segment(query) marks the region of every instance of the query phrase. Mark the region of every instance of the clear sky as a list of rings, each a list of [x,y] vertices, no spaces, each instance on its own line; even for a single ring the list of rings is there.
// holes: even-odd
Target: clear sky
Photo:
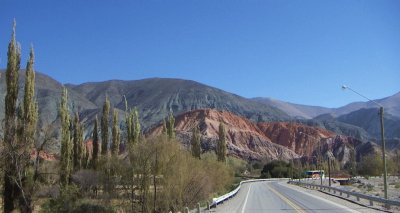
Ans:
[[[7,47],[10,37],[13,17],[17,19],[17,40],[21,42],[24,68],[29,50],[30,42],[34,44],[36,56],[36,69],[64,83],[79,83],[117,79],[130,80],[157,77],[180,78],[193,80],[246,97],[268,97],[301,104],[336,107],[364,99],[354,94],[341,91],[340,86],[346,84],[372,99],[381,98],[400,92],[400,0],[337,0],[333,1],[265,0],[108,0],[0,0],[0,68],[5,68]]]

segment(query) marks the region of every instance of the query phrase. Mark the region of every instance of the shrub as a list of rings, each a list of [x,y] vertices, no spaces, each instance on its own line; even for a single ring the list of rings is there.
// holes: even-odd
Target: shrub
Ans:
[[[261,172],[261,178],[270,178],[268,177],[275,178],[280,178],[289,177],[291,168],[289,163],[284,162],[286,161],[274,160],[264,166],[262,171]]]

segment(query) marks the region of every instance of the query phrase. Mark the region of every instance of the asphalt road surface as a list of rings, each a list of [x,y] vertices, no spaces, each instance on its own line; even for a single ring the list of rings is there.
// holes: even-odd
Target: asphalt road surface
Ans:
[[[295,213],[316,212],[342,213],[349,212],[359,212],[327,200],[307,193],[299,187],[293,186],[281,181],[264,181],[260,182],[252,182],[243,184],[237,195],[233,198],[224,202],[224,203],[217,206],[213,211],[218,212],[235,212],[240,213],[263,212],[291,212]]]

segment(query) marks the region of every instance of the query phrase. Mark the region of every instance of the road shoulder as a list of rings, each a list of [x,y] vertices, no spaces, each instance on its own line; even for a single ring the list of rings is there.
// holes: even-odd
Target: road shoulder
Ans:
[[[355,203],[354,201],[350,201],[344,198],[333,195],[316,190],[305,188],[295,185],[289,184],[285,182],[280,182],[281,185],[291,188],[298,191],[305,192],[311,195],[313,195],[319,198],[323,198],[324,199],[343,206],[356,211],[366,213],[378,213],[387,212],[380,209],[374,209],[378,207],[377,206],[373,207],[372,208],[366,205],[362,204]]]

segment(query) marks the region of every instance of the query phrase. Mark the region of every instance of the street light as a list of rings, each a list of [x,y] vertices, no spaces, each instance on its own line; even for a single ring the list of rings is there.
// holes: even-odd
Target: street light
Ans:
[[[342,88],[344,90],[348,89],[349,90],[364,98],[377,105],[380,107],[380,111],[379,113],[380,117],[381,133],[382,149],[382,153],[384,172],[384,198],[387,199],[388,199],[387,190],[387,169],[386,165],[385,148],[384,128],[384,109],[382,105],[373,100],[372,100],[365,96],[361,94],[349,87],[345,85],[343,85]]]

